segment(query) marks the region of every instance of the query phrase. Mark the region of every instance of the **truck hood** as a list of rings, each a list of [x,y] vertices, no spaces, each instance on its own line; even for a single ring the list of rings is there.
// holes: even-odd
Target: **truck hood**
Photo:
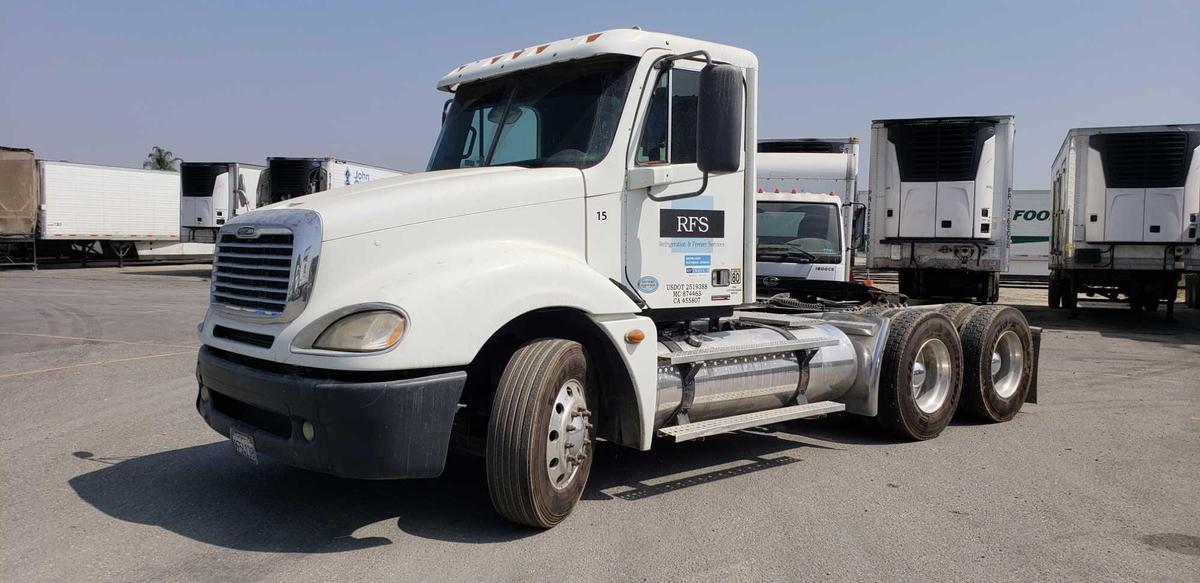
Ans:
[[[317,212],[322,218],[323,240],[328,241],[360,234],[467,215],[583,197],[584,191],[582,171],[572,168],[550,168],[491,167],[448,170],[420,173],[373,181],[322,192],[270,205],[262,209],[307,209]],[[247,213],[245,221],[253,222],[255,213]]]

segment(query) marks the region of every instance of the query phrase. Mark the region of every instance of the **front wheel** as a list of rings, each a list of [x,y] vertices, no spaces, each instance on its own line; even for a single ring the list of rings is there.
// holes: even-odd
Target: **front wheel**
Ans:
[[[963,376],[963,354],[958,334],[951,320],[944,314],[933,311],[909,310],[892,317],[883,357],[879,385],[879,409],[877,420],[884,429],[906,438],[922,440],[934,438],[948,425],[954,415],[961,392]]]
[[[594,431],[589,403],[587,360],[581,344],[563,339],[539,339],[525,344],[511,357],[499,382],[489,420],[486,450],[486,469],[490,498],[498,513],[512,522],[543,528],[553,527],[569,515],[584,490],[593,460]]]

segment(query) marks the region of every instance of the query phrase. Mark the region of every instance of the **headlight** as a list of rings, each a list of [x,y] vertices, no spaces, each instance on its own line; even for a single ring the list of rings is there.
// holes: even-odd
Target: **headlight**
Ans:
[[[395,345],[402,338],[407,326],[407,321],[403,315],[389,310],[372,310],[352,314],[341,318],[330,325],[321,333],[313,344],[313,348],[326,350],[356,352],[373,352],[387,349]]]

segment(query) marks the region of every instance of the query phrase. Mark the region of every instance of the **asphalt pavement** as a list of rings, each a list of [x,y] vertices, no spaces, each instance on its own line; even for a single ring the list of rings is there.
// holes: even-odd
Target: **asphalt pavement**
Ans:
[[[382,482],[341,480],[264,461],[256,467],[234,454],[231,444],[205,425],[194,410],[196,329],[207,305],[207,267],[201,265],[0,272],[0,579],[7,581],[405,580],[534,581],[706,581],[759,580],[992,581],[1073,580],[1196,581],[1200,572],[1200,311],[1178,308],[1175,321],[1117,306],[1083,303],[1078,317],[1045,308],[1045,290],[1004,287],[1001,301],[1019,306],[1034,325],[1044,326],[1039,403],[1027,405],[1013,422],[994,425],[958,420],[937,439],[920,443],[896,441],[849,415],[797,422],[639,452],[602,443],[584,498],[568,521],[548,532],[509,525],[491,511],[480,459],[456,454],[442,477],[433,480]]]

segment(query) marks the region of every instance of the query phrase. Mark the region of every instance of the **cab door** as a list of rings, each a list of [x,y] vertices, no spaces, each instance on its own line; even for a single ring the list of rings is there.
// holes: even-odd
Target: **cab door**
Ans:
[[[742,131],[742,165],[737,172],[709,175],[706,186],[697,164],[697,109],[701,63],[681,60],[664,67],[652,67],[647,78],[628,155],[626,189],[623,194],[624,230],[623,270],[627,284],[654,310],[732,306],[742,303],[742,275],[745,180],[745,139]]]

